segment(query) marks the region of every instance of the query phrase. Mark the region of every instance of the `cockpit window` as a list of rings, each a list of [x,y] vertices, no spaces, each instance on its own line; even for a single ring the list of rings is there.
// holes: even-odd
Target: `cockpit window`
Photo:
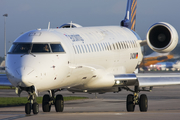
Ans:
[[[46,53],[61,52],[65,52],[62,46],[60,45],[62,44],[56,43],[14,43],[11,47],[8,53],[13,54],[22,54],[37,53]]]
[[[49,45],[47,44],[33,44],[32,49],[32,51],[30,52],[35,53],[48,52],[50,52]]]
[[[52,51],[53,52],[65,52],[62,46],[60,45],[62,44],[50,44]]]
[[[31,46],[31,44],[13,44],[13,46],[11,48],[9,52],[12,53],[26,53],[30,52]]]

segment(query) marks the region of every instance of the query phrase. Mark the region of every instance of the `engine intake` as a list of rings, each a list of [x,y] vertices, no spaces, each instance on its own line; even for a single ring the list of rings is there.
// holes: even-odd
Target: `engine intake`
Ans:
[[[161,23],[156,23],[150,27],[149,31],[148,29],[147,38],[147,42],[150,48],[155,51],[158,52],[162,53],[167,52],[169,52],[173,50],[176,46],[178,42],[178,34],[174,27],[169,24],[164,22],[159,22]]]

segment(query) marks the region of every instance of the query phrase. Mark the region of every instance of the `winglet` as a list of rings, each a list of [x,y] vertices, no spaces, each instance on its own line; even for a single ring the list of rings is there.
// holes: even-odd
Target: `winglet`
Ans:
[[[124,20],[121,21],[121,26],[127,27],[128,28],[134,31],[135,31],[136,17],[136,12],[137,4],[137,0],[128,0],[127,3],[126,14]]]

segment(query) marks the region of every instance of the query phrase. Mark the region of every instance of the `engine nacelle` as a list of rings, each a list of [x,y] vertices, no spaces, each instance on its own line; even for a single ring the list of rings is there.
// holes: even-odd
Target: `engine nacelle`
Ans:
[[[148,46],[153,50],[160,53],[170,52],[171,51],[175,48],[178,43],[178,34],[175,28],[171,25],[167,23],[163,22],[158,22],[160,23],[156,23],[152,25],[148,31],[147,35],[146,37]]]

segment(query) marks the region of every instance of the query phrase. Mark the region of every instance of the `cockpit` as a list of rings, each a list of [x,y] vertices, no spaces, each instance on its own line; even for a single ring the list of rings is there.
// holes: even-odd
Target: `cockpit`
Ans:
[[[59,52],[61,53],[65,53],[65,52],[61,44],[57,43],[13,43],[13,44],[10,49],[8,53],[9,54],[24,54],[28,53],[26,54],[31,53],[55,53]]]

